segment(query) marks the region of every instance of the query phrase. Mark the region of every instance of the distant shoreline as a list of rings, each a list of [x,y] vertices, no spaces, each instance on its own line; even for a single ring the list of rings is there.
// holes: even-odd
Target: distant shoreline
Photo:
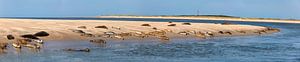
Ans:
[[[120,16],[116,15],[118,16],[97,16],[97,18],[153,18],[168,19],[186,19],[201,20],[217,20],[232,21],[239,21],[254,22],[268,22],[283,23],[298,23],[296,24],[300,23],[300,20],[292,19],[283,19],[267,18],[249,18],[237,17],[233,16],[219,15],[202,15],[198,16],[194,15],[181,15],[175,16],[177,15],[173,16],[132,16],[128,15],[130,16],[124,15],[126,16],[122,15]]]

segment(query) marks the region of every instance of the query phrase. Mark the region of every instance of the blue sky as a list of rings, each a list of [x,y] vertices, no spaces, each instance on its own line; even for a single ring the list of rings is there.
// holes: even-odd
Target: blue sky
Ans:
[[[198,9],[202,15],[208,15],[206,14],[213,15],[227,15],[247,17],[255,17],[278,18],[287,18],[300,19],[300,0],[0,0],[0,16],[3,17],[52,17],[85,16],[109,15],[123,14],[136,15],[193,15],[197,13]]]

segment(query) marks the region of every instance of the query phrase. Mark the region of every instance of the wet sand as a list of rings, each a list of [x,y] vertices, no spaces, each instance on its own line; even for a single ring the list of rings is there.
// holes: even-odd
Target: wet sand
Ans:
[[[141,39],[145,38],[166,40],[174,38],[194,37],[203,38],[221,36],[228,36],[251,35],[255,35],[266,34],[270,33],[279,32],[276,28],[275,30],[268,27],[257,26],[247,25],[225,24],[226,25],[221,24],[203,23],[188,23],[184,24],[180,22],[153,22],[131,21],[122,21],[100,20],[51,20],[31,19],[0,19],[0,28],[2,28],[0,31],[1,32],[0,36],[1,42],[8,42],[6,36],[11,34],[17,38],[21,38],[20,35],[29,34],[33,34],[37,32],[44,31],[51,35],[46,37],[41,37],[42,40],[88,40],[97,38],[106,39],[128,40],[131,39]],[[78,33],[78,31],[82,31],[85,33]],[[173,24],[177,26],[169,26]]]

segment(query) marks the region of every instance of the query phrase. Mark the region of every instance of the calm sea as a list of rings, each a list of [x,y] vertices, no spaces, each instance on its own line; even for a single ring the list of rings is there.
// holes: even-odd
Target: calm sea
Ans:
[[[13,49],[10,50],[6,53],[0,54],[0,62],[202,62],[200,61],[207,62],[300,62],[300,29],[300,24],[274,23],[268,23],[246,22],[231,22],[233,23],[251,25],[267,26],[281,29],[281,32],[273,34],[264,35],[248,36],[226,37],[221,37],[206,39],[198,39],[194,38],[184,39],[173,39],[169,42],[161,42],[158,40],[145,40],[123,41],[113,41],[109,42],[105,45],[99,45],[91,44],[87,41],[47,41],[45,44],[43,49],[39,51],[35,51],[28,49],[24,49],[20,52],[16,52],[12,51]],[[180,22],[209,23],[220,23],[225,21],[215,20],[196,20],[174,19],[145,19],[123,18],[28,18],[31,19],[57,19],[80,20],[105,20],[142,21],[154,21],[165,22],[169,21]],[[63,48],[91,48],[91,52],[88,53],[84,52],[67,52],[60,50]]]

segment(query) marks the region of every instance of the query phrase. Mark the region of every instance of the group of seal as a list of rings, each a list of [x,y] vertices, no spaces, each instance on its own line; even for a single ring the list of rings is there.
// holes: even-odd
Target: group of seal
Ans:
[[[129,36],[134,37],[138,37],[142,38],[149,37],[157,37],[159,39],[163,40],[167,40],[171,39],[165,34],[168,33],[174,33],[184,35],[193,35],[199,37],[210,37],[214,36],[218,34],[223,35],[234,35],[234,32],[232,31],[226,31],[210,32],[198,32],[195,30],[196,31],[190,30],[186,31],[174,32],[172,30],[164,29],[159,29],[150,24],[142,24],[139,26],[148,27],[152,27],[151,29],[155,30],[154,31],[146,32],[140,32],[140,31],[124,33],[116,33],[112,31],[108,31],[103,33],[104,34],[99,36],[101,37],[108,38],[115,38],[124,40],[126,36],[127,37]],[[279,29],[269,28],[264,29],[266,30],[258,30],[260,31],[256,33],[262,34],[260,33],[264,33],[271,30],[276,31],[276,30],[279,31]],[[104,25],[99,25],[101,26],[97,26],[94,28],[111,29],[109,28],[108,27]],[[171,26],[169,27],[176,26],[180,26],[172,22],[167,22],[170,23],[166,26]],[[219,24],[223,25],[235,25],[237,24],[226,22],[222,23]],[[184,22],[185,23],[181,23],[181,25],[192,25],[192,23]],[[236,32],[244,34],[247,32],[245,31],[238,31]],[[80,30],[78,31],[76,31],[74,32],[85,33],[84,31]],[[125,36],[126,35],[120,35],[123,34],[129,34]],[[121,29],[119,26],[117,29]],[[114,28],[116,29],[116,27],[111,27]],[[92,35],[94,34],[89,34]]]
[[[89,42],[97,44],[105,44],[107,43],[105,39],[104,41],[104,38],[112,38],[124,40],[127,37],[135,37],[140,38],[153,37],[163,41],[169,41],[170,39],[170,38],[167,34],[171,33],[176,34],[183,35],[187,36],[190,35],[202,38],[211,37],[216,36],[216,34],[228,35],[232,35],[235,34],[231,31],[226,31],[208,32],[201,32],[194,30],[189,30],[177,32],[167,29],[160,29],[150,24],[142,24],[139,26],[146,27],[152,27],[150,28],[154,30],[153,31],[145,32],[140,31],[130,32],[125,32],[117,33],[113,31],[107,31],[100,35],[96,35],[91,33],[86,32],[83,30],[88,28],[90,27],[82,26],[78,26],[79,29],[73,29],[72,32],[80,34],[81,36],[88,37],[94,37],[93,39],[89,41]],[[44,37],[49,36],[49,33],[48,33],[44,31],[41,31],[34,34],[28,34],[20,35],[21,38],[15,37],[12,35],[8,35],[6,36],[8,40],[12,41],[11,45],[15,48],[21,49],[23,47],[33,48],[36,49],[40,49],[43,43],[44,43],[43,40],[40,39],[40,37]],[[111,29],[120,30],[123,28],[119,27],[113,27],[115,26],[110,27],[103,25],[99,25],[91,28],[102,29],[110,30]],[[280,31],[279,29],[271,28],[267,27],[267,28],[263,30],[258,30],[257,32],[253,32],[256,33],[261,34],[268,33],[268,31]],[[62,50],[69,51],[88,52],[90,52],[90,48],[80,49],[67,48]],[[8,48],[9,43],[0,43],[0,50]],[[176,24],[172,22],[168,22],[169,24],[165,26],[169,26],[168,27],[180,26],[180,24]],[[221,23],[221,25],[235,25],[235,24],[227,22],[223,22],[225,23]],[[184,26],[192,25],[192,23],[188,23],[186,22],[181,24],[182,25],[186,25]],[[246,33],[248,32],[244,31],[237,31],[237,32],[245,34]]]
[[[43,40],[42,40],[38,37],[44,37],[49,36],[49,33],[48,33],[44,31],[39,31],[41,32],[38,32],[34,34],[28,34],[20,35],[20,39],[19,37],[16,37],[12,35],[11,34],[6,36],[7,38],[10,42],[6,43],[0,43],[0,47],[1,49],[5,49],[9,47],[6,46],[11,45],[15,48],[20,49],[23,47],[26,47],[36,49],[40,49],[42,44],[44,43]]]
[[[85,31],[81,30],[73,30],[73,32],[78,33],[85,37],[89,37],[93,36],[94,38],[91,40],[90,41],[91,43],[102,44],[106,44],[106,40],[103,40],[107,38],[112,38],[119,39],[123,40],[127,38],[135,38],[133,37],[140,38],[153,37],[163,41],[169,41],[171,39],[168,34],[176,34],[190,36],[195,36],[201,38],[207,38],[216,36],[221,35],[235,35],[235,33],[244,34],[249,33],[245,31],[225,31],[207,32],[203,32],[194,30],[178,31],[180,32],[167,29],[160,29],[156,27],[154,26],[156,25],[146,24],[142,24],[139,26],[146,27],[152,27],[153,31],[145,32],[140,31],[130,32],[123,32],[119,33],[112,31],[107,31],[102,33],[104,34],[98,35],[87,33]],[[96,26],[93,28],[106,29],[115,29],[120,30],[124,28],[116,27],[110,27],[103,25],[98,25],[100,26]],[[263,30],[259,30],[258,33],[261,33],[271,31],[281,31],[278,29],[271,28],[267,28]],[[180,26],[179,24],[176,24],[172,22],[168,22],[169,24],[165,25],[169,27]],[[219,24],[223,25],[235,25],[237,24],[226,22],[222,23]],[[188,25],[192,25],[192,23],[184,22],[186,23],[181,23],[181,25],[188,26]],[[88,27],[79,26],[78,28],[84,29]],[[68,51],[79,51],[77,50],[79,49],[75,50],[72,49]],[[80,50],[80,49],[78,50],[83,51],[85,50]]]

